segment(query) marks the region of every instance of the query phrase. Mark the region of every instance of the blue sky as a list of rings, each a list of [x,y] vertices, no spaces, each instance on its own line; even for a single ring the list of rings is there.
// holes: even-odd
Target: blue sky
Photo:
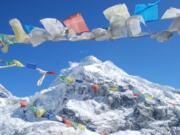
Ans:
[[[47,70],[52,70],[58,72],[63,68],[68,67],[68,61],[78,61],[89,55],[93,55],[102,60],[110,60],[130,74],[140,76],[154,82],[180,88],[180,39],[177,35],[171,40],[162,44],[148,38],[148,37],[133,39],[128,38],[126,39],[121,39],[113,41],[97,42],[93,41],[69,42],[47,42],[37,48],[33,48],[29,45],[25,45],[21,44],[11,47],[9,53],[5,54],[0,53],[0,58],[6,60],[17,59],[25,63],[30,62],[38,64],[38,66]],[[90,29],[100,27],[108,27],[108,22],[101,12],[106,8],[118,3],[126,3],[132,15],[135,4],[153,2],[152,0],[28,0],[1,0],[0,29],[2,33],[11,34],[13,33],[8,22],[12,18],[19,18],[23,24],[29,24],[42,27],[38,20],[48,17],[58,18],[62,20],[75,13],[80,12],[84,17]],[[1,69],[0,74],[0,82],[16,96],[26,96],[31,95],[38,91],[47,87],[53,81],[54,77],[48,77],[40,88],[36,86],[36,82],[40,75],[35,71],[27,69],[12,68],[10,69]],[[172,7],[180,8],[180,4],[179,0],[161,0],[159,11],[160,16],[164,13],[167,8]],[[168,26],[171,21],[159,22],[155,22],[149,23],[145,29],[147,31],[157,31],[162,30]]]

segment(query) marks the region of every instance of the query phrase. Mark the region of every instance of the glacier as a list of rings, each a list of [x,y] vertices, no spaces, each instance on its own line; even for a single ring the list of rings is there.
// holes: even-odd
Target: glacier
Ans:
[[[68,68],[61,70],[61,74],[80,80],[70,85],[64,82],[59,76],[52,82],[48,88],[36,93],[32,96],[21,98],[13,95],[0,84],[0,135],[180,135],[180,91],[170,86],[163,86],[149,81],[137,76],[133,76],[128,74],[123,70],[119,68],[110,61],[102,61],[93,56],[89,56],[78,62],[70,62],[70,66]],[[29,107],[31,105],[38,107],[43,107],[52,117],[36,117],[36,116]],[[58,117],[62,118],[65,117],[76,123],[80,123],[85,126],[84,130],[78,128],[70,127],[63,123]],[[28,101],[28,106],[24,108],[20,108],[19,101],[24,100]],[[97,93],[93,92],[91,86],[97,83],[100,87]],[[111,91],[109,89],[118,86],[126,91]],[[136,90],[136,96],[134,93]]]

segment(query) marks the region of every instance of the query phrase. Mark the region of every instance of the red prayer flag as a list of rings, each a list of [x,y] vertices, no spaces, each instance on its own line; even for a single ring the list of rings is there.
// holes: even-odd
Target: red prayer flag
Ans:
[[[107,133],[101,133],[101,135],[107,135]]]
[[[85,21],[81,15],[82,14],[78,13],[69,17],[65,20],[64,19],[64,24],[69,28],[74,30],[76,33],[89,32],[89,28],[87,26]]]
[[[139,94],[135,93],[132,95],[136,97],[141,96]]]
[[[65,123],[68,127],[72,127],[72,123],[71,120],[67,119],[68,118],[63,118],[64,125]]]
[[[94,93],[98,93],[99,89],[100,89],[99,85],[95,84],[94,83],[91,87],[91,88]]]
[[[25,100],[21,100],[19,103],[21,107],[21,108],[25,108],[28,104],[29,103]]]
[[[177,105],[175,103],[169,102],[168,103],[175,107]]]
[[[52,75],[58,74],[55,72],[50,71],[52,72],[47,72],[47,74]]]

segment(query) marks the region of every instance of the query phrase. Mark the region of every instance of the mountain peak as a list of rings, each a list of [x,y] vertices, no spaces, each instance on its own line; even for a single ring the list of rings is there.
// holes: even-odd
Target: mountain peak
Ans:
[[[86,57],[82,60],[81,60],[80,64],[83,65],[89,65],[94,64],[98,64],[102,63],[102,61],[98,59],[94,56],[89,56],[87,57]]]
[[[108,81],[106,80],[113,81],[114,83],[123,82],[120,80],[122,80],[128,76],[128,75],[126,72],[115,65],[110,61],[102,61],[98,59],[94,56],[89,56],[78,62],[70,62],[70,67],[62,70],[61,72],[67,76],[72,76],[75,78],[88,78],[92,80],[96,80],[97,84],[100,81]],[[58,77],[52,84],[51,86],[56,84],[61,83],[61,82]]]

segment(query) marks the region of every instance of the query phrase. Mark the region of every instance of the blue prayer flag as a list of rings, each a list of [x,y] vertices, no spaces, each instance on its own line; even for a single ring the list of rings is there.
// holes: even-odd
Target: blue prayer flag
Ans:
[[[83,83],[83,80],[76,79],[75,81],[78,83]]]
[[[153,3],[145,4],[137,4],[135,8],[135,13],[133,14],[137,15],[141,15],[147,23],[147,21],[153,21],[158,20],[158,5],[160,1],[160,0],[157,1]]]
[[[37,67],[37,65],[35,64],[30,63],[26,64],[26,67],[30,69],[36,69]]]
[[[4,93],[0,93],[0,98],[7,98],[7,97]]]
[[[51,113],[47,112],[42,116],[50,120],[51,119],[55,116]]]
[[[30,33],[35,27],[31,25],[24,25],[25,31],[28,33]]]

